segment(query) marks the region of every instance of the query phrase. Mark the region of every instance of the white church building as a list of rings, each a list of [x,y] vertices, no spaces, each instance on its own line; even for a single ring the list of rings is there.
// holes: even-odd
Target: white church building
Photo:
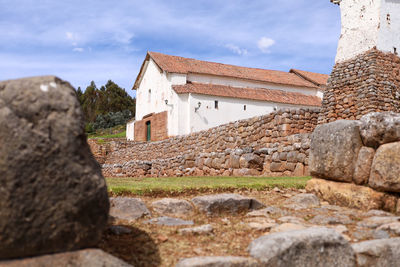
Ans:
[[[148,52],[133,87],[136,92],[136,120],[127,123],[127,139],[138,141],[155,141],[165,139],[172,136],[189,134],[234,121],[267,114],[281,108],[317,107],[321,105],[321,101],[328,77],[327,75],[292,69],[288,72],[242,67],[192,59],[152,52]]]

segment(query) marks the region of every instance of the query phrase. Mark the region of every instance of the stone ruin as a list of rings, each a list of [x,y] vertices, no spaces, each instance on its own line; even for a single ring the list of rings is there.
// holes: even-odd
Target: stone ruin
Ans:
[[[309,163],[311,175],[316,178],[308,183],[307,189],[332,203],[365,209],[379,208],[394,212],[400,212],[399,194],[400,190],[400,117],[400,58],[397,50],[400,46],[400,2],[383,0],[369,2],[349,0],[332,1],[340,5],[342,16],[342,34],[339,42],[335,65],[327,85],[319,118],[319,125],[312,134]]]

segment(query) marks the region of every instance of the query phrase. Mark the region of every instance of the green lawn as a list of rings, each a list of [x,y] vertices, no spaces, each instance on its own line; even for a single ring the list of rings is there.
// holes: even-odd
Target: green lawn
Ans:
[[[91,138],[105,139],[112,138],[125,138],[126,136],[126,131],[124,131],[119,133],[113,134],[108,134],[96,136],[91,136]]]
[[[180,192],[189,191],[195,189],[200,191],[210,189],[242,189],[242,188],[263,190],[262,189],[277,187],[282,188],[304,188],[307,181],[312,177],[169,177],[167,178],[106,178],[107,184],[110,192],[117,195],[124,194],[135,194],[140,195],[155,192]]]

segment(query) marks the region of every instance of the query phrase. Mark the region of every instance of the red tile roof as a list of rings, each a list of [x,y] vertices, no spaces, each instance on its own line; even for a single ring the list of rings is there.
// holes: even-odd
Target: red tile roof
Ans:
[[[329,75],[311,72],[294,69],[291,69],[290,72],[296,74],[309,81],[319,86],[326,86],[329,76]]]
[[[172,86],[175,92],[179,94],[191,93],[216,96],[227,97],[256,100],[288,104],[311,106],[321,106],[321,99],[316,96],[306,95],[301,93],[281,91],[282,90],[274,90],[259,88],[241,88],[219,85],[209,84],[193,83],[189,83],[184,85],[176,85]]]
[[[271,70],[252,68],[216,63],[181,57],[168,55],[155,52],[148,52],[145,62],[151,57],[160,68],[165,71],[171,73],[177,73],[186,74],[191,73],[215,75],[256,81],[295,86],[302,87],[317,88],[316,84],[300,77],[293,73]],[[140,72],[133,88],[133,89],[137,89],[139,85],[144,66],[144,63]]]

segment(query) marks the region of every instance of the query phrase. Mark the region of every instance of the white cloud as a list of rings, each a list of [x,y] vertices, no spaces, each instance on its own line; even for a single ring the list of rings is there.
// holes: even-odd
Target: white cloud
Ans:
[[[80,47],[76,47],[72,50],[75,52],[83,52],[84,50],[85,49]]]
[[[228,44],[224,46],[234,53],[240,55],[247,55],[248,53],[247,49],[241,48],[236,45],[232,44]]]
[[[268,53],[270,52],[269,48],[275,44],[275,40],[272,39],[267,37],[262,37],[258,42],[257,44],[259,49],[264,53]]]

